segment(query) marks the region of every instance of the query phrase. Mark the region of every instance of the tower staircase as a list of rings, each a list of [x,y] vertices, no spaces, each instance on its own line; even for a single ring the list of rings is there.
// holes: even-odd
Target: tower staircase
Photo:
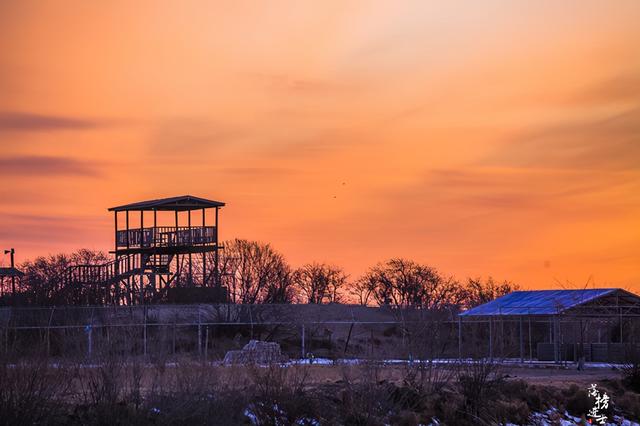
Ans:
[[[90,264],[74,265],[67,268],[64,279],[65,287],[74,292],[75,302],[92,304],[97,303],[109,303],[109,299],[117,298],[132,290],[126,286],[131,282],[128,278],[145,276],[150,277],[157,275],[172,276],[170,265],[175,255],[171,254],[140,254],[134,253],[120,256],[116,259],[102,264]],[[127,289],[120,294],[123,286]]]

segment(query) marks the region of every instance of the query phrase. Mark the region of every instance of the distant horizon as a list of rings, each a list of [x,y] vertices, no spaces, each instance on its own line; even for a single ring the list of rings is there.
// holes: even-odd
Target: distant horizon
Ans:
[[[564,283],[558,282],[554,285],[531,288],[525,286],[518,282],[502,277],[498,277],[490,274],[478,275],[456,276],[438,268],[431,264],[407,257],[402,257],[427,266],[433,267],[445,277],[452,277],[461,283],[469,279],[480,279],[484,280],[493,279],[496,283],[509,282],[519,286],[515,291],[552,291],[557,290],[610,289],[621,289],[631,291],[635,291],[629,287],[600,285],[596,282],[590,279],[585,283],[572,283],[568,282]],[[396,257],[392,256],[374,262],[357,274],[352,274],[347,270],[341,264],[333,262],[323,262],[313,260],[298,264],[291,264],[286,254],[279,251],[277,247],[267,241],[257,241],[261,243],[269,244],[278,252],[284,255],[285,259],[289,262],[292,268],[298,268],[308,264],[318,263],[321,264],[325,263],[343,268],[348,277],[349,284],[366,273],[370,268]],[[43,257],[54,256],[59,254],[70,255],[79,250],[85,249],[99,251],[111,256],[112,249],[104,249],[84,247],[79,247],[66,252],[52,252],[44,254],[38,254],[30,258],[16,260],[16,267],[27,261],[32,261],[39,257]],[[0,262],[0,266],[6,266],[3,258]],[[347,304],[359,304],[354,302],[343,302]],[[234,240],[232,239],[221,240],[222,244],[226,241]]]
[[[120,204],[186,194],[227,202],[220,214],[220,240],[243,239],[268,242],[294,266],[314,262],[338,264],[354,279],[379,262],[395,257],[412,259],[460,279],[491,276],[533,290],[559,286],[619,288],[640,292],[640,141],[640,3],[625,0],[612,4],[593,1],[556,3],[486,1],[466,4],[324,2],[320,4],[277,3],[123,2],[28,1],[0,2],[0,179],[0,249],[16,248],[16,262],[86,248],[108,252],[113,246],[113,214],[106,209]],[[0,264],[8,266],[9,256],[1,256]]]

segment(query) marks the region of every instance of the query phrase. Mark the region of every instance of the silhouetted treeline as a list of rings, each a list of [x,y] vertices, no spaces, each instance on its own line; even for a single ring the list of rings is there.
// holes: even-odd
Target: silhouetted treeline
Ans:
[[[296,303],[356,303],[366,305],[421,308],[469,308],[497,298],[518,288],[516,284],[506,281],[497,282],[493,279],[470,278],[461,281],[451,276],[444,275],[433,267],[403,258],[393,258],[370,267],[362,276],[353,278],[348,276],[340,266],[322,263],[309,263],[294,269],[284,257],[269,244],[253,241],[235,239],[225,243],[219,257],[220,283],[228,289],[229,302],[241,304]],[[56,254],[24,262],[20,267],[25,274],[18,287],[19,293],[16,298],[23,305],[57,305],[68,304],[74,289],[65,284],[65,273],[70,266],[81,264],[97,265],[108,262],[110,258],[105,252],[83,249],[71,254]],[[203,285],[198,280],[202,275],[202,263],[196,260],[192,280],[195,285]],[[213,276],[214,259],[207,259],[207,276]],[[7,304],[10,294],[3,290],[0,303]],[[178,270],[172,272],[180,274],[185,272]]]
[[[18,286],[18,293],[15,298],[18,305],[34,305],[38,306],[67,304],[75,290],[65,285],[65,274],[69,267],[80,264],[89,265],[96,265],[106,263],[111,259],[105,252],[86,249],[81,249],[71,254],[58,254],[38,257],[31,261],[25,262],[18,267],[25,273]],[[8,288],[3,288],[0,304],[8,304],[11,295]]]

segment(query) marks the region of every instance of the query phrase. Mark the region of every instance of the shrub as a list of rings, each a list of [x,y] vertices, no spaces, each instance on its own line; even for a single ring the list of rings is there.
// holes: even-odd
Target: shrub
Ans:
[[[481,359],[461,364],[458,374],[458,379],[459,387],[465,402],[464,410],[466,414],[477,417],[484,411],[489,401],[486,394],[489,389],[501,382],[500,369],[499,364],[491,360]]]
[[[54,368],[50,367],[45,360],[33,360],[28,363],[20,363],[10,365],[6,362],[0,360],[0,424],[13,425],[28,425],[45,423],[54,423],[56,419],[64,414],[63,398],[69,390],[74,372],[64,367]]]
[[[627,361],[622,368],[623,381],[627,387],[637,393],[640,393],[640,351],[636,345],[627,346],[627,352],[626,357]]]
[[[526,424],[529,418],[531,412],[526,402],[522,401],[497,401],[494,408],[492,408],[492,416],[496,419],[500,420],[503,423],[522,424]]]
[[[384,420],[389,413],[393,413],[398,410],[392,396],[396,387],[380,378],[380,366],[375,363],[367,363],[357,367],[343,367],[342,391],[338,403],[338,414],[344,423],[350,425],[370,425],[385,424]]]
[[[616,398],[616,406],[622,410],[627,417],[635,419],[640,419],[640,397],[637,393],[631,392],[625,392],[623,395]]]
[[[565,407],[569,413],[575,416],[581,416],[586,414],[592,408],[593,404],[593,398],[589,397],[586,391],[577,389],[574,394],[567,399]]]
[[[316,420],[326,419],[328,413],[323,412],[322,404],[320,403],[316,394],[306,388],[309,372],[308,366],[281,367],[277,364],[272,364],[266,367],[252,366],[250,372],[255,392],[248,410],[256,418],[258,423],[267,425],[276,424],[306,424]]]

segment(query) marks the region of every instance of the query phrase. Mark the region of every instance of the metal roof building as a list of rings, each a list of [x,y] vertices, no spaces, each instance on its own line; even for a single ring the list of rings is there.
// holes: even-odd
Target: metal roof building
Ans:
[[[627,291],[617,288],[606,288],[604,289],[551,290],[516,291],[484,304],[459,314],[464,317],[539,315],[558,315],[562,314],[585,315],[589,316],[597,315],[599,311],[623,310],[625,314],[640,309],[640,297]]]
[[[463,356],[465,350],[473,356],[510,357],[524,359],[527,354],[529,359],[563,361],[583,359],[602,362],[622,362],[630,349],[640,343],[640,296],[619,288],[602,288],[598,289],[516,291],[489,302],[460,313],[458,317],[458,333],[459,357]]]

